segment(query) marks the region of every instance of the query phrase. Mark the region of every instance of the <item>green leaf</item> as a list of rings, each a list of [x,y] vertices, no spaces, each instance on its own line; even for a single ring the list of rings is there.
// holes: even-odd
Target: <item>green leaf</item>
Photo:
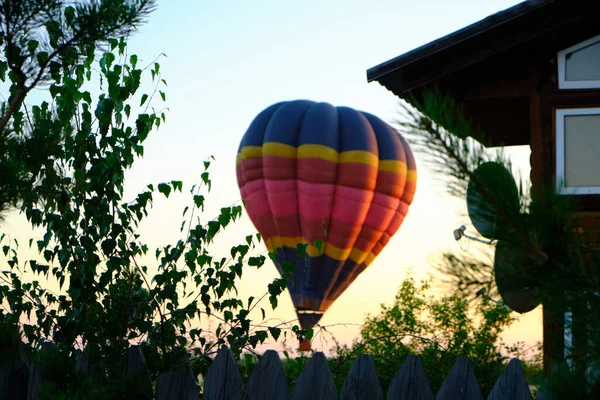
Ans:
[[[306,256],[306,251],[308,244],[304,243],[298,243],[297,246],[297,250],[300,258],[301,256],[302,258]]]
[[[69,6],[65,8],[64,13],[65,18],[68,24],[72,24],[75,18],[75,9],[71,6]]]
[[[158,190],[159,192],[164,194],[166,198],[168,198],[172,190],[170,185],[166,183],[160,183],[158,186]]]
[[[181,193],[182,189],[182,181],[171,181],[172,187],[173,185],[173,190],[175,191],[179,190]]]
[[[318,252],[321,253],[323,248],[323,242],[321,240],[317,239],[316,239],[314,243],[315,246]]]
[[[203,209],[204,205],[204,201],[205,199],[203,195],[194,195],[193,199],[195,204],[197,208],[202,209]]]
[[[159,93],[163,101],[166,101],[166,96],[164,92],[163,91],[159,91]]]
[[[268,328],[271,335],[275,340],[279,340],[277,339],[279,338],[281,333],[281,329],[276,327],[270,327]]]
[[[6,78],[6,73],[8,69],[8,65],[7,62],[0,60],[0,80],[4,82]]]
[[[142,106],[147,100],[149,96],[147,94],[143,94],[141,98],[140,106]]]
[[[37,61],[39,66],[41,66],[45,65],[49,57],[48,53],[44,51],[41,51],[36,54],[36,59]]]
[[[38,48],[39,44],[39,42],[35,40],[29,40],[28,43],[28,50],[30,54],[34,54],[35,50]]]

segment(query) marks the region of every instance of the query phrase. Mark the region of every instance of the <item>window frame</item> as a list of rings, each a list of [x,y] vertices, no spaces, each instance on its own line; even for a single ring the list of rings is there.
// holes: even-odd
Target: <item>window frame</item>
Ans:
[[[578,81],[566,81],[566,55],[580,49],[595,43],[600,42],[600,34],[591,38],[570,47],[562,50],[557,53],[558,77],[558,86],[559,90],[568,89],[595,89],[600,88],[600,80]]]
[[[565,117],[569,116],[584,115],[600,115],[600,107],[585,107],[583,108],[559,108],[555,109],[555,159],[556,185],[557,193],[571,195],[591,195],[600,194],[600,182],[597,186],[579,187],[569,187],[564,185],[566,172],[565,159]]]

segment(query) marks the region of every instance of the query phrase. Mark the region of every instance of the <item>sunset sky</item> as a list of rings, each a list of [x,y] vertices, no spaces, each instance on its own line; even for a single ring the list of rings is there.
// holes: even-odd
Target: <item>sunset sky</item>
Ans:
[[[167,81],[167,122],[146,140],[144,156],[127,175],[126,198],[131,199],[149,183],[182,179],[187,188],[200,180],[203,161],[212,155],[216,158],[210,168],[213,186],[203,220],[215,217],[220,208],[240,201],[235,172],[235,158],[240,139],[256,114],[273,103],[286,100],[305,99],[352,107],[372,113],[389,122],[395,119],[400,109],[397,98],[377,83],[367,84],[365,70],[518,3],[514,0],[460,0],[451,2],[439,0],[372,0],[368,2],[355,0],[297,1],[159,0],[157,10],[130,41],[129,52],[138,54],[142,64],[149,63],[162,53],[167,55],[158,59],[163,76]],[[464,201],[447,196],[440,178],[424,168],[421,155],[417,153],[418,182],[416,196],[403,225],[377,259],[355,281],[327,312],[321,321],[340,343],[350,343],[357,335],[366,313],[377,313],[380,303],[391,303],[400,283],[411,268],[416,279],[435,273],[428,265],[444,250],[462,251],[453,238],[452,231],[464,223],[469,233],[475,233],[463,216],[466,209]],[[140,232],[151,247],[178,241],[181,213],[188,200],[188,191],[183,194],[155,202],[150,218],[142,225]],[[259,270],[247,269],[239,286],[241,298],[262,295],[276,274],[275,266],[268,264]],[[520,340],[531,342],[541,339],[541,307],[521,318],[503,337],[509,342]],[[231,246],[242,242],[247,234],[255,232],[252,223],[245,217],[220,236],[213,249],[215,253],[228,254]],[[5,221],[1,230],[22,238],[29,238],[23,218],[13,215]],[[291,301],[286,292],[281,298],[280,307],[270,315],[283,320],[295,318]],[[514,163],[528,176],[528,146],[510,150]],[[328,350],[335,342],[325,334],[326,341],[315,341],[312,348]]]

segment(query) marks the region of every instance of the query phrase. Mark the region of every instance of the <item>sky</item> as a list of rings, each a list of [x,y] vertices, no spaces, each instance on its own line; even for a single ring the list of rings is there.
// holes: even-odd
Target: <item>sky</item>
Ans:
[[[149,136],[145,144],[145,154],[127,174],[125,198],[132,198],[149,183],[181,179],[187,187],[199,181],[205,158],[216,157],[210,168],[213,185],[203,219],[217,216],[219,208],[240,202],[235,173],[235,158],[240,140],[254,117],[271,104],[285,100],[306,99],[351,107],[372,113],[391,123],[400,111],[397,98],[377,83],[367,83],[365,70],[518,3],[514,0],[410,1],[355,0],[295,1],[159,0],[157,10],[130,40],[128,52],[137,54],[142,64],[158,59],[166,86],[167,122]],[[377,313],[380,303],[391,303],[398,287],[409,271],[418,279],[436,275],[430,265],[443,250],[462,252],[451,232],[463,223],[469,232],[475,232],[464,217],[465,201],[447,196],[441,179],[423,166],[422,157],[415,153],[419,175],[415,199],[401,228],[383,251],[330,308],[320,322],[328,328],[312,348],[328,350],[336,342],[349,343],[357,336],[365,315]],[[178,240],[182,212],[189,198],[184,195],[176,195],[165,201],[156,201],[150,217],[139,229],[151,247]],[[502,336],[509,343],[521,340],[530,343],[541,339],[541,312],[540,307],[524,316]],[[260,296],[277,273],[273,265],[268,264],[259,270],[247,269],[239,286],[241,297]],[[214,245],[215,252],[227,253],[231,246],[242,242],[246,235],[255,232],[252,224],[246,216],[227,230]],[[285,292],[273,317],[289,320],[295,316],[289,296]],[[528,176],[528,146],[510,150],[514,163]],[[22,218],[14,215],[4,223],[16,236],[28,234]]]

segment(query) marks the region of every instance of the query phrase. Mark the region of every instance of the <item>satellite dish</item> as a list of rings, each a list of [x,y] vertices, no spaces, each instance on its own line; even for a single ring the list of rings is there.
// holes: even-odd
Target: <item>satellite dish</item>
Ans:
[[[541,297],[539,289],[537,287],[537,274],[535,274],[536,263],[531,254],[518,246],[508,241],[499,240],[496,245],[494,264],[494,272],[496,285],[503,300],[511,309],[520,313],[526,313],[536,308],[541,302]]]
[[[467,192],[467,205],[469,216],[473,225],[481,235],[489,239],[497,239],[505,237],[509,232],[508,228],[502,225],[501,220],[496,211],[499,207],[511,216],[519,216],[520,208],[518,189],[512,174],[503,166],[496,162],[487,162],[482,164],[474,171],[473,176],[468,185]],[[496,204],[492,205],[489,200],[492,199]]]

